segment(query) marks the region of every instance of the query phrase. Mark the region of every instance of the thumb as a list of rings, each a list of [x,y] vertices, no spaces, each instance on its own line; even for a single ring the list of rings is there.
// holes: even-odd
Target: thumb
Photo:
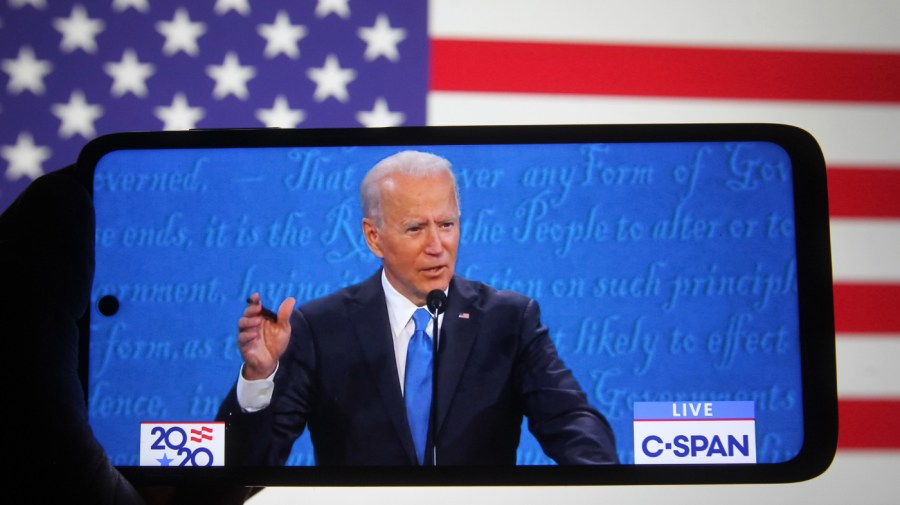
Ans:
[[[277,314],[277,323],[281,326],[289,326],[289,322],[290,316],[294,308],[296,301],[294,297],[287,297],[281,304],[278,309]]]

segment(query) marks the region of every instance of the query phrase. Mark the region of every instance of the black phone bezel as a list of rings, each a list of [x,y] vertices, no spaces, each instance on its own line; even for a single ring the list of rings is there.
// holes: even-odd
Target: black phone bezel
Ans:
[[[804,442],[797,456],[783,463],[742,465],[663,465],[463,467],[363,467],[157,468],[122,466],[117,469],[133,483],[154,485],[224,483],[251,486],[513,486],[782,483],[807,480],[822,474],[832,463],[837,445],[837,401],[835,339],[830,241],[825,161],[818,143],[808,132],[793,126],[774,124],[736,123],[728,124],[658,124],[406,127],[375,129],[219,129],[161,132],[127,132],[102,136],[89,142],[78,155],[78,169],[93,188],[93,169],[104,155],[117,150],[258,147],[316,147],[415,145],[694,142],[766,141],[780,145],[792,160],[797,266],[798,300]],[[82,339],[79,369],[86,394],[88,387],[88,338]],[[85,336],[90,324],[86,319],[81,327]]]

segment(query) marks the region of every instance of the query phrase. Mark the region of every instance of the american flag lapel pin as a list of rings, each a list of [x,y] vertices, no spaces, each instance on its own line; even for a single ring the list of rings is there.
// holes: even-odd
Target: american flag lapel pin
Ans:
[[[459,312],[458,318],[463,319],[468,319],[470,318],[470,314],[467,312],[461,312],[460,314]]]

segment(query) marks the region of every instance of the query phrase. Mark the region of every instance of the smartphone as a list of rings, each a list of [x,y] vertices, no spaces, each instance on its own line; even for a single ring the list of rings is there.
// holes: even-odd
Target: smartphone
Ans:
[[[817,141],[800,128],[771,124],[705,124],[701,125],[576,125],[280,130],[268,129],[120,133],[97,138],[84,147],[77,164],[92,177],[96,224],[96,263],[84,377],[90,425],[115,465],[133,481],[162,483],[201,478],[257,485],[531,485],[791,482],[819,476],[833,460],[838,433],[831,265],[825,166]],[[382,267],[363,237],[359,187],[365,173],[383,158],[408,149],[436,154],[451,162],[461,202],[456,276],[522,294],[537,302],[549,339],[591,404],[607,420],[615,436],[618,465],[559,465],[548,457],[523,420],[515,465],[410,467],[387,465],[323,466],[305,429],[282,462],[253,467],[224,459],[230,432],[216,414],[240,374],[242,359],[236,344],[238,320],[253,293],[272,311],[288,296],[300,305],[369,279]]]

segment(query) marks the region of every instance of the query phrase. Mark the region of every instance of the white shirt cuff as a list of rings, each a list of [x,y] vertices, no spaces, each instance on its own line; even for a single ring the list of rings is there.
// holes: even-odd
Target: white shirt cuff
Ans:
[[[271,375],[263,379],[255,380],[248,380],[243,377],[243,364],[240,371],[236,389],[238,403],[244,413],[251,413],[259,411],[267,407],[271,402],[272,395],[274,390],[274,377],[279,365],[276,363],[276,368]]]

